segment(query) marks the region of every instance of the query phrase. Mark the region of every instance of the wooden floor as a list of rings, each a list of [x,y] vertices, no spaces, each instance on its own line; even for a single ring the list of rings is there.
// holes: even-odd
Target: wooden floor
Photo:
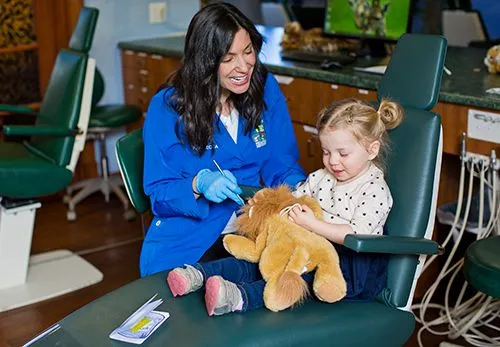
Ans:
[[[33,254],[61,248],[83,253],[84,258],[96,266],[104,275],[103,281],[87,288],[50,300],[11,311],[0,313],[0,346],[20,346],[37,334],[58,321],[73,311],[110,291],[138,278],[138,262],[142,235],[140,217],[130,222],[126,222],[121,215],[123,211],[117,199],[113,198],[106,204],[100,195],[94,195],[80,204],[77,208],[78,217],[76,222],[67,222],[66,217],[66,207],[59,201],[45,202],[37,213],[32,250]],[[447,338],[424,333],[424,346],[437,346]],[[418,346],[415,332],[412,338],[404,347],[411,347]],[[463,346],[470,346],[461,339],[457,344]]]

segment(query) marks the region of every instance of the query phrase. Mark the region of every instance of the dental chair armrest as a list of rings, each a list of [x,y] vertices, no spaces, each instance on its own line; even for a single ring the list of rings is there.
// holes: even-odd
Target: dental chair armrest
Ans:
[[[13,113],[26,113],[35,114],[35,110],[32,108],[27,106],[21,105],[20,105],[0,104],[0,112]]]
[[[344,240],[344,246],[357,252],[374,253],[405,254],[442,254],[444,249],[435,241],[423,238],[411,237],[376,235],[366,235],[348,234]]]
[[[54,136],[61,137],[74,136],[79,133],[79,130],[67,129],[69,128],[55,126],[45,125],[28,126],[20,125],[5,125],[3,129],[4,134],[8,136]]]

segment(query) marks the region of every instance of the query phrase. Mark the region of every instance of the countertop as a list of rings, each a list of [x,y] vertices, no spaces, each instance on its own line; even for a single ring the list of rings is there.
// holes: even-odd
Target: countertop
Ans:
[[[500,110],[500,95],[493,95],[485,92],[488,88],[500,88],[500,75],[489,74],[483,62],[486,53],[486,49],[449,47],[445,65],[452,73],[451,75],[443,74],[439,100],[443,102]],[[359,88],[376,89],[382,75],[354,71],[353,67],[362,67],[386,64],[389,59],[360,59],[355,62],[340,69],[330,70],[322,70],[317,64],[282,60],[280,54],[280,43],[284,28],[276,27],[257,27],[266,39],[260,57],[267,67],[269,71],[275,74],[311,79],[331,83],[347,85]],[[161,55],[181,58],[184,45],[184,36],[167,37],[118,42],[119,48]]]

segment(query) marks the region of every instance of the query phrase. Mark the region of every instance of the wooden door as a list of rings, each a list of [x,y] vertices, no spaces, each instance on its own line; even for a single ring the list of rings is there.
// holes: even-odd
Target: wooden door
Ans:
[[[83,5],[83,0],[33,0],[35,23],[35,30],[37,38],[38,50],[39,82],[41,95],[43,96],[57,55],[60,49],[67,47],[72,33],[78,19],[79,13]]]

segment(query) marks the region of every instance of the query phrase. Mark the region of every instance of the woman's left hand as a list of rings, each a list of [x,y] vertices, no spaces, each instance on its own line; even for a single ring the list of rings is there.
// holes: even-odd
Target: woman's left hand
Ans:
[[[297,206],[293,207],[289,212],[289,217],[292,221],[301,226],[305,228],[310,230],[312,225],[316,219],[316,218],[312,210],[306,205],[301,205],[301,207]]]

